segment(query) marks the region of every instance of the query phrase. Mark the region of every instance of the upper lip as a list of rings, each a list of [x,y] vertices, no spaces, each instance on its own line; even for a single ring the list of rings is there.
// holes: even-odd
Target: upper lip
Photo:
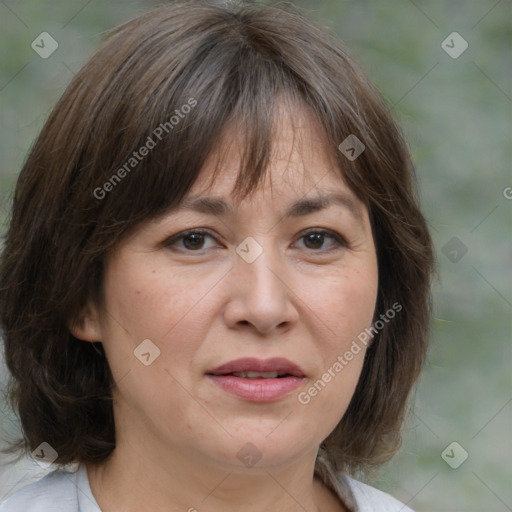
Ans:
[[[241,372],[272,372],[276,371],[281,374],[287,374],[298,377],[304,377],[305,375],[302,369],[296,364],[285,358],[279,357],[264,359],[251,358],[247,357],[230,361],[206,372],[207,374],[216,375],[224,375]]]

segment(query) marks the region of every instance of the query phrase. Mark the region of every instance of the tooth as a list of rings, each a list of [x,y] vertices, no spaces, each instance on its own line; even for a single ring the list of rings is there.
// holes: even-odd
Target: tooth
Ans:
[[[264,372],[260,374],[264,378],[277,378],[278,376],[278,372],[276,371],[272,372]],[[248,372],[249,374],[252,372]],[[254,373],[256,373],[255,371]]]
[[[250,379],[265,378],[277,378],[279,374],[278,373],[277,371],[271,372],[260,372],[249,371],[245,372],[236,372],[232,374],[237,377]]]

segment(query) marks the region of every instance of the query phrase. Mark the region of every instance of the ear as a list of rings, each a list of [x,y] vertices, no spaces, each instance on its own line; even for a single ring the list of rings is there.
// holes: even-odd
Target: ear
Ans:
[[[89,300],[84,307],[80,311],[77,316],[68,322],[68,327],[72,335],[77,338],[84,341],[95,342],[102,341],[101,327],[100,322],[100,316],[96,306]]]

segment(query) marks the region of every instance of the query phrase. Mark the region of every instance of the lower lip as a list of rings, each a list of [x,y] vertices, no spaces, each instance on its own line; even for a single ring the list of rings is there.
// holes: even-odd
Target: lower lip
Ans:
[[[292,376],[279,378],[259,379],[247,379],[238,377],[231,375],[222,376],[218,375],[208,375],[212,381],[225,391],[246,401],[259,402],[266,402],[278,400],[295,390],[301,385],[303,378]]]

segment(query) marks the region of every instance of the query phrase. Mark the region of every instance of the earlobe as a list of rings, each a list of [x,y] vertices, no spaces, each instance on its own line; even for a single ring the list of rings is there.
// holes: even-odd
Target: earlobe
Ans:
[[[68,323],[68,327],[72,335],[77,338],[84,341],[93,342],[101,341],[102,336],[101,331],[98,312],[95,306],[88,302],[75,318],[71,319]]]

